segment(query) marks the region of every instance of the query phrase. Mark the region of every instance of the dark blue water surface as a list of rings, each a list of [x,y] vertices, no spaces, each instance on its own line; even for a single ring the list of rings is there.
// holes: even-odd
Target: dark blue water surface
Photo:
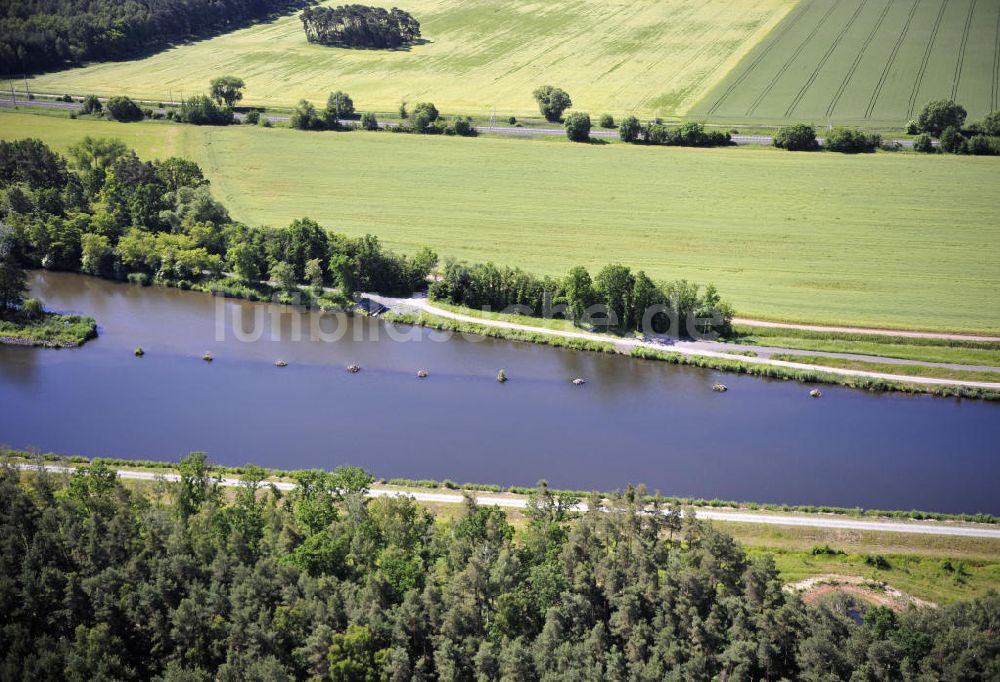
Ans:
[[[330,331],[336,322],[345,333],[339,341],[308,340],[315,314],[213,298],[205,294],[125,285],[70,274],[33,273],[32,290],[51,309],[91,314],[100,324],[101,336],[80,349],[58,350],[0,346],[0,443],[61,453],[172,460],[191,450],[205,450],[215,462],[234,465],[249,462],[277,468],[332,467],[350,462],[381,476],[530,485],[543,478],[556,487],[607,490],[638,482],[671,495],[794,503],[1000,514],[1000,405],[987,402],[871,393],[823,386],[823,399],[810,399],[805,384],[763,380],[622,357],[477,338],[441,339],[439,332],[401,327],[393,340],[383,322],[323,317],[320,329]],[[268,326],[256,342],[237,339],[232,322],[238,311],[248,332],[254,314]],[[511,380],[501,386],[494,378],[501,367]],[[710,390],[720,380],[730,387],[723,395]],[[343,369],[354,361],[364,368],[355,375]],[[147,350],[144,358],[132,356],[136,344]],[[431,372],[427,380],[414,377],[420,367]],[[584,387],[569,383],[577,375],[589,381]],[[299,323],[305,341],[290,338]],[[200,360],[205,350],[214,353],[214,363]],[[273,366],[278,357],[290,363],[284,369]]]

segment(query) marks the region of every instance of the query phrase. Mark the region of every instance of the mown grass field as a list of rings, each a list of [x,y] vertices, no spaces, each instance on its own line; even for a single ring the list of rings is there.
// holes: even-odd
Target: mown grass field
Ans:
[[[799,154],[764,148],[694,149],[575,144],[558,140],[432,138],[381,133],[315,133],[243,126],[211,129],[162,123],[120,124],[13,113],[0,115],[0,138],[39,136],[62,148],[85,134],[122,137],[145,155],[182,154],[202,164],[217,194],[238,220],[283,226],[296,217],[311,216],[327,227],[355,235],[371,232],[395,249],[414,251],[425,243],[445,256],[512,264],[538,273],[561,274],[576,263],[596,269],[615,260],[643,270],[655,278],[714,282],[743,316],[810,322],[995,333],[1000,331],[1000,260],[1000,205],[996,204],[1000,159],[879,153],[875,155]]]
[[[581,2],[520,0],[498,3],[481,0],[408,0],[404,3],[375,1],[378,6],[398,4],[419,19],[426,44],[399,51],[356,50],[308,44],[297,14],[131,62],[97,64],[34,78],[31,87],[41,92],[119,94],[158,99],[204,92],[210,79],[227,72],[247,81],[246,103],[293,106],[301,97],[323,102],[332,89],[346,90],[363,110],[395,111],[401,101],[434,101],[443,112],[485,115],[496,107],[500,114],[538,114],[530,92],[548,82],[568,90],[578,108],[619,113],[633,110],[647,116],[681,114],[731,68],[794,6],[794,0],[743,0],[737,12],[727,0],[585,0]]]
[[[773,556],[782,580],[786,582],[796,582],[805,578],[831,574],[862,577],[887,583],[914,596],[941,604],[954,601],[970,599],[996,589],[1000,581],[1000,542],[990,539],[784,526],[713,521],[712,523],[741,542],[753,556],[765,553]],[[891,568],[880,570],[864,564],[865,554],[882,554],[889,561]],[[812,555],[811,548],[825,545],[846,553],[837,555]],[[945,569],[945,560],[962,567],[960,571]]]
[[[796,8],[709,93],[691,110],[691,115],[723,120],[751,120],[775,122],[798,120],[826,123],[902,127],[928,100],[951,97],[965,105],[972,120],[1000,107],[1000,3],[990,0],[801,0]]]

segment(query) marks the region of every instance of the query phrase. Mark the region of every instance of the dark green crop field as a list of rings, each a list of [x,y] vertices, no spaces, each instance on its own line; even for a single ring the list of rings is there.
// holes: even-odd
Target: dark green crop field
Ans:
[[[972,120],[998,108],[1000,92],[1000,3],[995,0],[804,0],[694,107],[690,114],[720,120],[782,122],[786,121],[902,127],[929,100],[949,97],[965,105]]]

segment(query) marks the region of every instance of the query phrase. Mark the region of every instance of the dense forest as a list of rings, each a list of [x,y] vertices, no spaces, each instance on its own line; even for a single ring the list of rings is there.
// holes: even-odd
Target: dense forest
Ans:
[[[301,18],[308,41],[329,45],[386,49],[399,48],[420,38],[420,24],[412,15],[394,6],[391,10],[357,4],[334,7],[309,7],[302,12]]]
[[[217,34],[278,12],[284,12],[306,4],[305,0],[147,0],[123,2],[116,0],[0,0],[0,73],[12,75],[30,74],[46,69],[57,68],[69,63],[125,59],[164,48],[176,41],[191,37]]]
[[[859,624],[848,596],[811,607],[783,590],[770,556],[750,557],[732,538],[669,507],[656,514],[640,513],[638,488],[588,504],[589,512],[567,512],[576,499],[539,485],[521,519],[508,518],[504,511],[467,500],[460,513],[435,516],[408,497],[366,497],[372,477],[356,467],[296,472],[297,488],[285,494],[267,484],[259,467],[246,466],[238,490],[219,489],[201,454],[182,459],[180,481],[128,488],[100,460],[69,476],[0,468],[0,679],[39,680],[333,680],[337,682],[423,680],[531,681],[536,680],[988,680],[1000,676],[1000,597],[993,593],[977,601],[897,614],[884,607],[869,608]]]

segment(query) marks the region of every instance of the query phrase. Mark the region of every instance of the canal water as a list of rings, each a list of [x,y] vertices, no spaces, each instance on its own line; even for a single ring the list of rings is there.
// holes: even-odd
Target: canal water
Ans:
[[[632,482],[672,495],[782,503],[1000,513],[1000,405],[978,401],[871,393],[824,386],[822,399],[809,399],[809,385],[765,380],[618,356],[441,333],[419,328],[390,326],[377,320],[325,315],[291,308],[225,300],[199,293],[118,283],[65,273],[33,272],[30,289],[52,310],[89,314],[98,320],[101,336],[79,349],[58,350],[0,346],[0,444],[68,454],[175,460],[188,451],[203,450],[216,463],[234,465],[250,462],[283,469],[359,464],[378,476],[526,485],[544,479],[559,488],[611,490]],[[730,386],[726,394],[711,391],[717,381]],[[510,380],[500,385],[495,376],[502,367]],[[363,369],[354,375],[344,369],[355,362]],[[147,352],[141,359],[132,354],[137,344]],[[570,383],[577,376],[588,380],[582,387]],[[214,362],[200,359],[209,350]]]

